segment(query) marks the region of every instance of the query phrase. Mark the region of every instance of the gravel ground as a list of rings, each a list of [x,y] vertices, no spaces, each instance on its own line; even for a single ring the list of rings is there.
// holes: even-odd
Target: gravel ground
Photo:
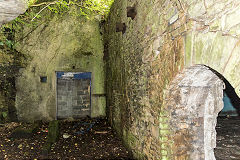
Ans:
[[[228,117],[230,118],[223,117],[219,117],[218,120],[216,128],[217,132],[217,146],[215,150],[215,154],[216,160],[240,160],[240,118],[238,117]]]
[[[83,160],[106,159],[115,159],[130,160],[133,158],[124,147],[120,139],[116,135],[105,119],[84,119],[76,121],[60,121],[60,135],[59,139],[52,147],[50,152],[47,157],[42,155],[42,148],[45,143],[48,132],[47,127],[47,123],[43,123],[40,127],[37,132],[24,138],[14,139],[9,137],[13,130],[20,126],[27,126],[30,124],[12,122],[0,126],[0,159],[11,160],[40,159],[79,159]],[[229,118],[219,117],[216,128],[217,132],[217,146],[215,150],[215,156],[217,160],[240,160],[240,118]]]
[[[132,160],[132,157],[124,147],[120,139],[116,135],[105,119],[84,119],[76,121],[60,121],[60,133],[59,140],[52,146],[51,151],[47,156],[43,154],[42,148],[46,142],[48,131],[48,127],[47,123],[41,125],[36,133],[19,138],[14,139],[9,137],[16,128],[20,126],[27,128],[29,124],[21,123],[8,123],[0,126],[0,160],[4,159],[6,160],[45,159],[53,159],[70,160],[75,159],[79,160],[112,159]]]

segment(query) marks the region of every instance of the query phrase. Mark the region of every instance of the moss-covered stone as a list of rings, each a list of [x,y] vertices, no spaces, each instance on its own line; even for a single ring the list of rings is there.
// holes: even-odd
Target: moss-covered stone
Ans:
[[[240,71],[236,69],[240,62],[239,58],[239,54],[240,48],[239,41],[235,38],[231,36],[224,36],[221,31],[215,32],[210,32],[204,33],[200,32],[196,32],[192,32],[187,34],[185,40],[185,65],[190,66],[196,64],[204,64],[212,68],[220,73],[232,84],[236,91],[238,95],[240,95],[239,86],[239,73]]]
[[[53,122],[52,120],[49,124],[48,129],[47,142],[50,143],[55,143],[59,137],[59,121],[55,120]]]
[[[16,50],[25,55],[26,66],[20,69],[20,72],[16,80],[16,87],[17,91],[16,96],[16,104],[18,119],[24,121],[32,121],[44,119],[47,120],[53,120],[56,116],[56,71],[73,72],[92,72],[91,89],[91,94],[105,94],[105,74],[103,58],[103,45],[98,20],[93,17],[96,15],[89,15],[88,19],[75,13],[81,11],[75,7],[71,7],[69,13],[70,14],[56,14],[52,13],[47,9],[42,11],[40,15],[47,15],[42,17],[39,19],[34,19],[33,23],[30,19],[22,24],[18,24],[15,35],[16,40]],[[105,116],[105,110],[106,102],[105,97],[92,96],[91,117]],[[28,11],[28,14],[33,14],[38,12],[40,8],[33,8]],[[47,76],[47,83],[40,83],[40,76]]]
[[[10,138],[18,139],[25,138],[30,138],[33,134],[37,132],[40,126],[41,122],[42,121],[37,121],[35,122],[30,125],[27,126],[29,127],[24,127],[22,126],[18,127],[11,133]]]
[[[44,154],[48,154],[50,151],[52,144],[56,142],[58,140],[59,136],[59,121],[55,120],[50,122],[49,121],[48,131],[47,140],[44,146],[43,147],[43,152]]]

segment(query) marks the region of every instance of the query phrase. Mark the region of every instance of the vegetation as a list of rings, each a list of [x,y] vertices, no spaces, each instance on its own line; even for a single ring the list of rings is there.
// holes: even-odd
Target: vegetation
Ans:
[[[67,14],[73,14],[78,17],[84,19],[92,17],[96,18],[100,20],[104,19],[107,15],[114,0],[28,0],[28,8],[26,12],[11,22],[2,26],[0,29],[0,93],[4,98],[3,102],[6,104],[0,108],[0,117],[4,118],[11,112],[15,114],[14,105],[16,91],[15,86],[15,78],[20,68],[26,67],[29,57],[25,54],[20,53],[16,48],[16,45],[26,37],[42,23],[47,23],[52,20],[52,17],[57,14],[59,18]],[[13,117],[17,117],[14,114]],[[23,29],[25,33],[23,34]],[[4,113],[4,115],[1,114]]]
[[[60,0],[43,2],[40,0],[29,0],[29,8],[35,7],[44,6],[36,15],[32,20],[33,20],[36,18],[42,17],[40,15],[40,14],[43,10],[47,8],[48,9],[55,13],[63,13],[67,11],[69,11],[69,7],[74,5],[80,7],[81,11],[81,15],[83,15],[87,16],[88,15],[88,11],[87,13],[86,10],[90,11],[102,16],[103,19],[106,15],[107,15],[114,0]]]

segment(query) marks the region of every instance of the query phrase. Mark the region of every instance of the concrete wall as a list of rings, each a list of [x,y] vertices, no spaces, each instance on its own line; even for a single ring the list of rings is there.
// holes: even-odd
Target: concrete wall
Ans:
[[[96,95],[105,93],[104,86],[104,79],[105,75],[104,71],[103,54],[103,46],[99,28],[99,22],[93,18],[87,19],[85,17],[70,13],[64,15],[51,13],[49,10],[45,10],[46,14],[44,18],[31,23],[37,23],[37,27],[33,26],[27,26],[28,22],[16,35],[16,39],[19,43],[17,44],[16,49],[27,57],[27,63],[26,67],[21,69],[16,81],[16,87],[17,91],[16,100],[16,106],[19,120],[30,121],[41,119],[48,120],[56,119],[56,71],[87,72],[92,72],[92,106],[91,115],[92,117],[105,116],[105,97],[101,97]],[[40,83],[40,76],[47,76],[47,83]]]

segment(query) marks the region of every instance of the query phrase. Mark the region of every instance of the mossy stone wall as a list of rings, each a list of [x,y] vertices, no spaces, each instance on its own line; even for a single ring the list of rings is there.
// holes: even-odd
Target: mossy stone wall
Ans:
[[[177,26],[185,23],[185,17],[174,8],[178,8],[177,3],[160,1],[116,0],[112,7],[107,21],[105,25],[105,33],[104,37],[105,43],[106,77],[107,84],[106,94],[107,92],[107,110],[108,116],[112,124],[117,131],[123,138],[125,145],[132,151],[135,158],[140,159],[169,159],[171,154],[170,149],[171,142],[168,131],[169,126],[167,125],[168,119],[167,115],[163,111],[163,102],[165,89],[173,78],[184,65],[184,37],[179,36],[174,37]],[[127,17],[127,7],[135,7],[136,17],[132,19],[132,17]],[[126,26],[126,31],[118,32],[121,28],[121,24]],[[184,26],[178,30],[181,33],[188,29]],[[177,20],[175,17],[177,13]]]
[[[104,80],[105,76],[103,58],[103,45],[99,27],[99,21],[94,19],[94,15],[87,18],[71,12],[64,14],[55,14],[45,9],[46,14],[52,14],[50,19],[43,19],[37,20],[37,27],[29,27],[27,23],[21,31],[16,34],[18,43],[16,49],[27,57],[27,66],[21,69],[16,81],[16,87],[17,91],[16,100],[16,106],[19,120],[30,121],[42,119],[47,120],[51,120],[56,118],[56,71],[87,72],[92,72],[92,94],[104,94]],[[105,97],[92,96],[92,108],[91,117],[105,116]],[[41,76],[47,76],[47,83],[41,83],[40,81]]]
[[[197,64],[203,64],[209,66],[222,74],[235,88],[239,95],[239,57],[239,18],[235,18],[239,15],[239,9],[240,3],[236,0],[230,0],[226,1],[222,0],[207,0],[203,1],[195,0],[184,0],[180,1],[176,0],[149,1],[131,0],[115,0],[105,26],[105,33],[104,37],[105,45],[105,49],[107,90],[107,110],[108,116],[113,126],[122,137],[126,145],[133,153],[135,158],[140,159],[173,159],[173,152],[174,142],[169,138],[171,134],[169,122],[171,120],[169,116],[169,110],[167,109],[165,97],[170,83],[174,78],[183,68]],[[133,7],[135,9],[136,17],[128,17],[127,7]]]
[[[214,69],[223,75],[231,84],[235,89],[236,93],[240,96],[240,69],[239,71],[240,63],[239,55],[240,49],[240,43],[239,39],[240,35],[240,28],[239,30],[240,22],[239,15],[240,5],[239,1],[233,0],[223,1],[225,0],[220,0],[216,2],[208,0],[205,6],[201,1],[196,1],[196,8],[202,8],[205,12],[198,12],[198,10],[193,10],[191,14],[191,18],[193,18],[188,20],[192,22],[192,30],[186,35],[185,40],[185,65],[190,66],[196,64],[204,64]]]

